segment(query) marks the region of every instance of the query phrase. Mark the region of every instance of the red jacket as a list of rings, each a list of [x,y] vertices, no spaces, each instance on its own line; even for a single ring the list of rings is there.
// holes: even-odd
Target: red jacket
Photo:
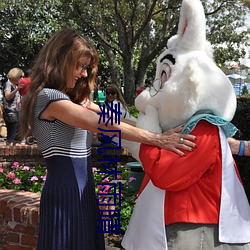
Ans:
[[[165,224],[170,224],[180,222],[210,224],[218,224],[219,220],[220,200],[221,200],[222,168],[220,141],[218,127],[211,124],[206,121],[202,120],[197,125],[191,134],[197,137],[196,143],[197,147],[193,152],[185,151],[185,157],[178,156],[177,154],[156,147],[143,144],[141,145],[139,155],[145,171],[145,177],[141,189],[142,190],[145,186],[150,178],[156,187],[166,190],[165,203]]]
[[[20,95],[23,96],[26,94],[29,89],[31,83],[31,79],[29,78],[22,78],[19,83],[19,84],[23,84],[24,85],[22,89],[21,87],[19,90]]]

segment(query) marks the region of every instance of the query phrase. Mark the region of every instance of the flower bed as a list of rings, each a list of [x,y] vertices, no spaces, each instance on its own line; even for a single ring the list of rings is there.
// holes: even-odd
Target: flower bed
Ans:
[[[9,169],[0,168],[0,184],[1,188],[19,190],[33,192],[37,193],[41,193],[44,183],[46,179],[46,169],[44,166],[40,165],[35,166],[31,167],[24,165],[19,165],[19,163],[15,161]]]
[[[115,209],[120,210],[120,216],[121,232],[123,233],[126,231],[132,212],[134,208],[136,197],[136,193],[134,189],[132,188],[128,188],[128,183],[136,180],[135,178],[131,177],[129,177],[129,171],[127,167],[120,164],[117,168],[117,172],[122,172],[116,176],[118,177],[116,179],[113,175],[106,177],[108,173],[104,173],[105,169],[104,171],[93,168],[93,172],[94,178],[96,184],[96,192],[99,200],[107,195],[112,192],[108,189],[110,188],[114,188],[108,185],[110,183],[117,182],[121,181],[121,206],[120,208],[117,204]],[[105,188],[103,187],[104,185],[97,185],[100,184],[105,184]],[[107,210],[110,209],[107,203]],[[119,195],[117,192],[117,196]]]
[[[135,180],[131,176],[128,180],[128,167],[120,165],[116,168],[119,173],[115,179],[113,175],[107,175],[104,170],[98,169],[93,166],[93,172],[94,178],[96,185],[96,193],[98,198],[108,196],[109,183],[117,182],[121,182],[121,207],[117,204],[114,210],[120,210],[120,212],[121,236],[127,228],[135,203],[136,197],[136,193],[132,188],[128,188],[128,183]],[[36,193],[41,193],[44,183],[46,179],[46,170],[45,166],[41,165],[32,166],[32,167],[25,165],[21,165],[17,162],[15,162],[8,169],[0,168],[0,185],[2,189],[10,189],[15,190],[26,191]],[[103,206],[100,206],[100,209],[105,210],[105,206],[107,209],[111,209],[108,204],[104,202]],[[102,184],[106,184],[104,189]],[[114,238],[114,235],[111,236]]]

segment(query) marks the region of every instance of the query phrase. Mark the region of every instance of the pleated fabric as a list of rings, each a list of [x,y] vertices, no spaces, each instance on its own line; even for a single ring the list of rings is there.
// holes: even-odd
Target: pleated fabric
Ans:
[[[48,167],[48,176],[42,193],[40,207],[40,221],[38,245],[37,250],[83,250],[98,250],[105,249],[104,244],[103,235],[97,232],[98,222],[98,208],[96,201],[94,187],[94,182],[91,167],[81,168],[88,163],[81,159],[70,159],[60,156],[46,159],[46,164]],[[58,162],[62,162],[59,166]]]

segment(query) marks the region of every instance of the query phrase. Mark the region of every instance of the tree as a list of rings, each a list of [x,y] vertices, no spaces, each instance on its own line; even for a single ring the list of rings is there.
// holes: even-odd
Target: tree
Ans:
[[[217,3],[207,7],[207,24],[208,26],[207,39],[212,42],[214,49],[214,53],[215,59],[218,65],[223,65],[227,61],[238,61],[240,57],[244,57],[245,49],[239,44],[245,44],[249,41],[249,37],[246,31],[240,33],[236,30],[244,25],[246,10],[240,2],[230,0],[228,1],[221,1]]]
[[[62,0],[46,1],[24,0],[15,1],[7,1],[0,4],[1,25],[0,36],[0,74],[5,74],[12,66],[29,67],[41,47],[52,33],[64,26],[70,26],[83,32],[93,41],[99,51],[100,59],[98,79],[102,82],[107,81],[117,83],[124,86],[125,100],[132,105],[135,94],[135,88],[146,82],[150,83],[154,76],[155,66],[154,61],[167,44],[168,39],[177,32],[181,0]],[[225,61],[243,57],[244,52],[238,45],[248,39],[245,33],[237,34],[236,28],[242,26],[246,9],[240,0],[218,0],[208,1],[202,0],[205,9],[207,20],[207,36],[215,48],[215,61],[222,65]]]
[[[69,2],[64,0],[64,7],[68,9],[68,5],[72,6],[68,13],[68,18],[72,18],[76,22],[94,35],[93,38],[100,43],[104,50],[106,58],[109,62],[112,79],[113,82],[120,82],[120,78],[124,87],[125,100],[129,103],[133,103],[135,90],[136,86],[144,84],[146,78],[152,78],[153,75],[147,75],[149,66],[164,48],[168,40],[177,30],[181,0],[96,0],[92,0],[81,2],[77,0],[72,0]],[[245,34],[236,34],[236,27],[242,26],[245,10],[241,2],[229,0],[214,0],[213,2],[202,1],[205,9],[208,22],[208,38],[213,44],[215,48],[215,58],[218,64],[222,64],[227,60],[237,59],[245,53],[237,45],[247,39]],[[117,73],[122,73],[122,77]],[[118,70],[120,66],[121,70]]]
[[[241,0],[241,1],[246,7],[250,9],[250,1],[248,0]]]
[[[249,94],[248,91],[248,89],[246,85],[244,85],[242,91],[242,95],[245,95]]]
[[[1,44],[0,51],[0,73],[3,77],[12,67],[18,67],[26,69],[30,68],[33,62],[35,57],[45,42],[51,35],[55,31],[59,29],[64,24],[64,20],[60,14],[60,2],[56,0],[52,2],[29,0],[17,1],[5,1],[0,4],[0,17],[1,15],[0,24],[0,40]]]

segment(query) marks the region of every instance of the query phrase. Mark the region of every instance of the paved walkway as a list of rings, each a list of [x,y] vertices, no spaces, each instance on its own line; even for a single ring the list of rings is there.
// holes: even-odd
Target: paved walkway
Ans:
[[[121,248],[114,247],[110,246],[106,246],[106,248],[104,249],[109,250],[120,250]]]
[[[124,248],[116,247],[115,248],[114,243],[111,243],[113,242],[107,239],[109,238],[105,237],[105,246],[106,250],[120,250]]]

